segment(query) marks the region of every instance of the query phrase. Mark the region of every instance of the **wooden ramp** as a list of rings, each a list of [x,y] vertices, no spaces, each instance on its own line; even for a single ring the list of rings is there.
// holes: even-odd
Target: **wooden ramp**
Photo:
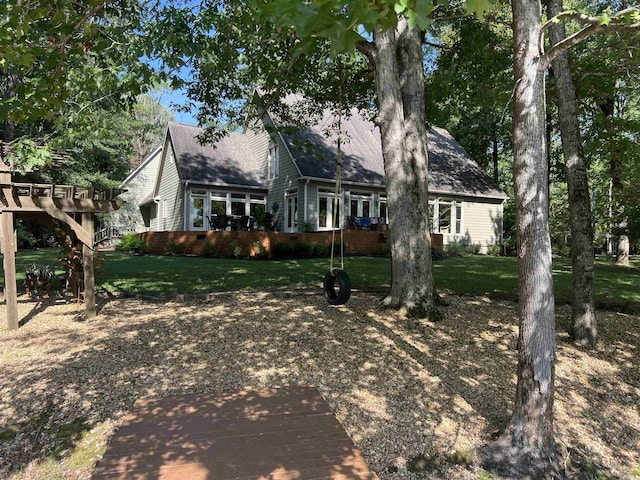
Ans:
[[[92,475],[92,479],[185,479],[194,480],[225,479],[248,480],[305,480],[309,479],[378,480],[330,410],[328,405],[315,387],[288,387],[276,389],[241,392],[223,395],[198,394],[138,400],[125,420],[112,439],[104,457],[98,463]]]

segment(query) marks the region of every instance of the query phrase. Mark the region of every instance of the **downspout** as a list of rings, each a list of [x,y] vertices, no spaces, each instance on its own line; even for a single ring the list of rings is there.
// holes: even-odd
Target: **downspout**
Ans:
[[[189,182],[185,180],[184,184],[183,217],[183,230],[188,232],[189,228],[188,221],[189,220],[188,216],[189,212]]]
[[[304,223],[306,224],[308,220],[308,188],[309,182],[308,178],[305,182],[304,187],[304,206],[303,215]]]

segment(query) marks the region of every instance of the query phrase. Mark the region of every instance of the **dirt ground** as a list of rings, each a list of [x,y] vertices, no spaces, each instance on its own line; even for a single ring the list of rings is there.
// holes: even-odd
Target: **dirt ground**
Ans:
[[[24,325],[16,332],[0,331],[0,478],[88,478],[98,457],[105,451],[108,440],[137,398],[199,392],[217,393],[291,385],[316,385],[381,480],[493,478],[479,468],[474,450],[496,438],[509,419],[515,393],[517,316],[514,303],[478,297],[449,297],[443,322],[410,321],[398,313],[380,309],[376,293],[354,292],[347,306],[330,307],[319,292],[222,294],[183,301],[100,297],[98,317],[85,322],[82,304],[21,299],[19,306]],[[558,337],[555,408],[556,439],[564,450],[567,478],[640,478],[640,317],[599,310],[600,345],[594,352],[573,345],[565,333],[570,314],[569,306],[557,309]],[[0,326],[6,325],[2,304]]]

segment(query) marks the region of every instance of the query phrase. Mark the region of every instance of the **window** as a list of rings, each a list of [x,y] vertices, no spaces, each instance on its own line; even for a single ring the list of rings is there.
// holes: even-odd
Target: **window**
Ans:
[[[191,225],[193,229],[200,229],[204,228],[204,212],[205,198],[206,197],[192,194],[191,203]]]
[[[256,216],[256,206],[262,206],[257,210],[261,210],[262,213],[259,215],[263,215],[265,210],[266,204],[266,196],[264,195],[250,194],[250,204],[249,206],[250,210],[249,215],[255,218]]]
[[[436,200],[429,202],[429,209],[430,231],[437,233],[448,234],[462,234],[462,204],[457,202]]]
[[[231,195],[231,214],[234,215],[240,215],[238,216],[246,215],[246,200],[245,195],[239,195],[233,194],[235,195]]]
[[[271,144],[268,149],[267,162],[267,176],[268,180],[273,180],[279,176],[279,149],[277,144]]]
[[[354,216],[367,217],[371,217],[371,194],[367,193],[359,192],[351,192],[350,197],[350,215]]]
[[[323,189],[319,189],[318,196],[318,230],[326,230],[339,227],[340,223],[339,215],[340,209],[340,203],[339,198],[336,206],[334,203],[334,191]]]
[[[378,215],[378,216],[384,220],[384,222],[388,224],[388,217],[387,198],[386,194],[379,194]]]
[[[216,199],[212,198],[210,203],[210,207],[211,215],[225,215],[226,213],[226,199],[224,200]]]
[[[452,204],[448,202],[438,202],[438,232],[445,234],[452,233]]]

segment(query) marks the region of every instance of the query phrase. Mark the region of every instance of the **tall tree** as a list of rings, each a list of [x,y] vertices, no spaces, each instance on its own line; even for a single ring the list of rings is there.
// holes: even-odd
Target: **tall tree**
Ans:
[[[511,157],[511,116],[509,110],[510,97],[513,88],[512,71],[511,30],[501,18],[511,12],[501,10],[491,10],[491,20],[482,21],[472,16],[455,16],[459,11],[443,11],[435,18],[430,34],[432,41],[427,45],[434,50],[434,65],[427,79],[425,91],[427,110],[428,123],[446,127],[478,163],[493,175],[495,183],[500,184],[500,158]],[[505,162],[503,168],[511,170],[511,162]],[[455,19],[439,21],[438,16]],[[501,187],[511,189],[510,184]],[[481,50],[475,47],[483,44]]]
[[[636,23],[638,9],[624,10],[617,15],[602,17],[592,17],[574,12],[563,12],[542,25],[542,6],[539,0],[512,0],[514,39],[514,68],[515,78],[513,132],[515,191],[519,276],[519,327],[517,381],[515,408],[509,424],[499,439],[485,449],[484,463],[491,468],[517,476],[528,475],[541,476],[554,469],[558,456],[553,433],[553,408],[555,381],[555,333],[554,300],[548,214],[548,168],[545,135],[545,73],[550,64],[559,54],[605,28],[640,28]],[[587,23],[586,27],[558,43],[545,54],[542,42],[544,30],[554,23],[571,17]]]
[[[583,155],[575,87],[573,82],[568,50],[559,54],[552,62],[553,74],[562,144],[567,172],[570,229],[571,236],[572,278],[572,337],[581,344],[593,347],[597,341],[597,325],[596,320],[593,269],[594,265],[594,238],[590,195],[586,161]],[[552,47],[562,42],[567,36],[564,23],[558,22],[549,26],[549,40]],[[564,11],[562,0],[548,0],[547,8],[548,18],[553,18]]]
[[[431,262],[428,223],[428,179],[422,43],[433,5],[429,2],[418,2],[411,8],[408,2],[371,2],[367,0],[308,2],[303,4],[292,0],[278,0],[271,2],[255,1],[251,2],[217,1],[206,2],[197,17],[189,8],[172,13],[173,25],[183,22],[200,26],[202,32],[191,40],[182,35],[180,41],[185,52],[195,52],[196,80],[189,89],[209,112],[220,114],[220,98],[236,99],[247,92],[247,83],[259,84],[268,102],[277,103],[273,97],[289,93],[311,94],[311,100],[322,99],[318,88],[313,92],[313,86],[323,85],[335,100],[336,77],[322,73],[333,63],[328,57],[356,47],[366,58],[372,70],[377,96],[377,122],[380,128],[387,185],[392,251],[392,286],[384,303],[395,308],[404,308],[411,314],[439,318]],[[359,82],[351,80],[350,85],[357,86]],[[166,29],[166,21],[158,27]],[[362,36],[356,29],[362,27]],[[218,75],[219,81],[210,80]]]

